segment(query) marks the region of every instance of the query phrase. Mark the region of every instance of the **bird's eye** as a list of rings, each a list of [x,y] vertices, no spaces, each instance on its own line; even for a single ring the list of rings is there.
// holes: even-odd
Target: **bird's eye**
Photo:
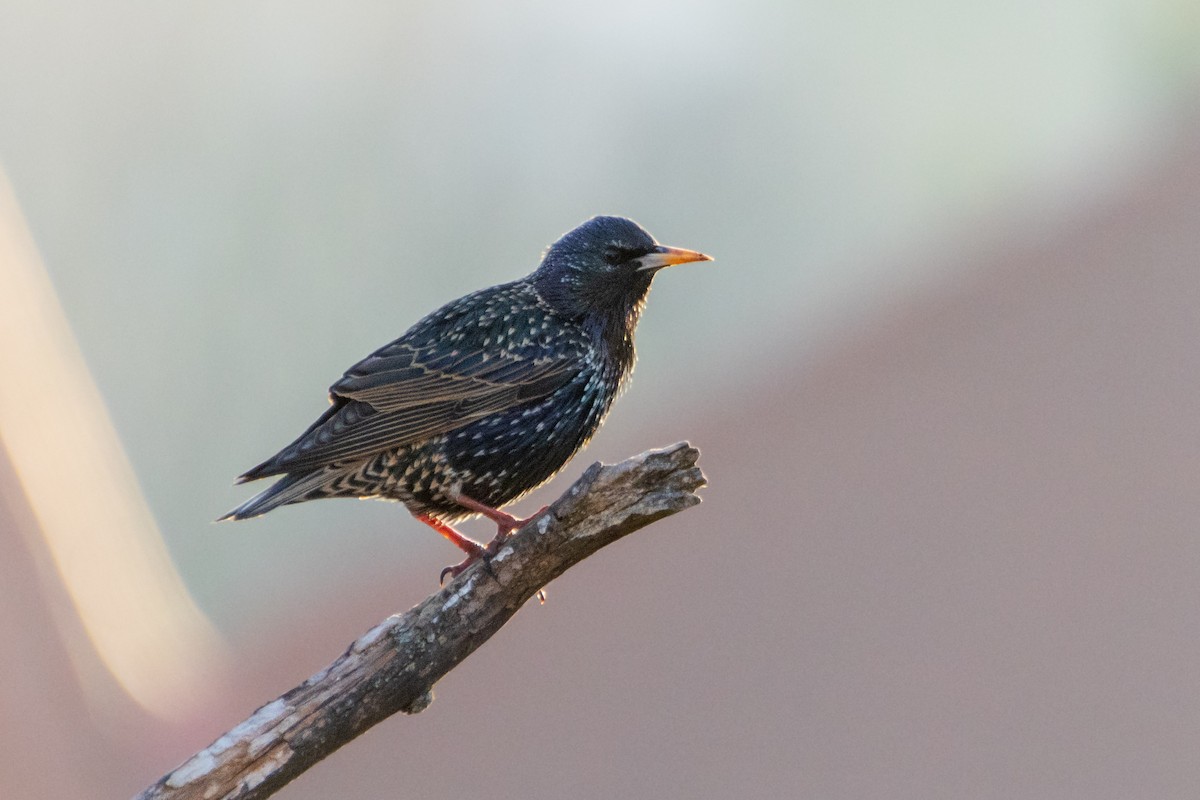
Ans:
[[[612,265],[620,264],[631,259],[634,255],[633,251],[627,248],[616,245],[609,245],[605,247],[604,254],[605,261]]]

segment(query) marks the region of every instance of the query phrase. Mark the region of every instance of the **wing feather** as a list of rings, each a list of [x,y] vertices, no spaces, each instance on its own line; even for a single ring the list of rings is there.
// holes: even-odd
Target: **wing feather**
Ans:
[[[246,473],[242,479],[247,480],[361,458],[463,427],[479,418],[548,396],[576,376],[580,368],[578,360],[564,357],[529,358],[472,351],[460,353],[416,348],[399,340],[356,364],[330,389],[333,406],[301,436],[271,459]]]

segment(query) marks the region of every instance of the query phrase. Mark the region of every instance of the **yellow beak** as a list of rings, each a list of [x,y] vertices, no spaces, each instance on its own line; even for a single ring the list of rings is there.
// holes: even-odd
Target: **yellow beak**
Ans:
[[[639,270],[656,270],[668,266],[691,262],[708,261],[713,260],[711,256],[695,251],[659,245],[652,252],[637,259],[640,263]]]

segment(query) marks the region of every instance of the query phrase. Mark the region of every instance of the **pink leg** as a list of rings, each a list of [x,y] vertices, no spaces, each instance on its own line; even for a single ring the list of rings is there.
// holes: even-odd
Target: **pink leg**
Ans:
[[[486,505],[463,494],[459,493],[451,498],[457,503],[468,509],[481,514],[497,524],[497,534],[487,546],[486,551],[488,555],[496,554],[505,540],[510,536],[513,531],[521,528],[540,517],[549,507],[544,506],[532,515],[526,518],[522,519]],[[546,602],[545,590],[539,589],[536,596],[542,605]]]
[[[452,579],[489,552],[484,546],[460,533],[447,523],[427,515],[416,515],[416,519],[428,525],[436,530],[457,547],[467,554],[466,558],[458,564],[446,567],[442,572],[438,582],[443,584],[448,574]]]
[[[461,506],[484,516],[496,523],[498,528],[497,535],[489,545],[489,550],[496,547],[514,531],[535,520],[547,510],[548,506],[544,506],[534,514],[529,517],[522,519],[486,505],[460,493],[451,498]]]
[[[462,506],[485,516],[497,524],[498,530],[496,537],[486,547],[459,532],[447,523],[427,515],[416,515],[417,519],[433,528],[466,553],[466,558],[458,564],[443,568],[438,583],[443,584],[448,574],[452,580],[481,558],[494,555],[511,532],[535,520],[547,510],[548,506],[544,506],[528,518],[521,519],[485,505],[460,494],[453,499]],[[544,590],[539,590],[536,595],[540,603],[545,604],[546,598]]]

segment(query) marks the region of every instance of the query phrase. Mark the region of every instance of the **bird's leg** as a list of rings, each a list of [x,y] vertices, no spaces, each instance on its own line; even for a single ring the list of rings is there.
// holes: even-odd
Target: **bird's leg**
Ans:
[[[466,553],[467,557],[459,564],[448,566],[443,569],[439,577],[439,584],[444,583],[447,576],[453,579],[479,560],[495,555],[503,541],[515,530],[534,520],[546,511],[549,506],[544,506],[528,518],[521,519],[485,505],[458,493],[452,498],[461,505],[486,516],[498,525],[498,534],[486,547],[459,532],[447,523],[427,515],[416,515],[417,519],[433,528]],[[545,590],[539,589],[535,596],[543,605],[546,601]]]
[[[440,574],[439,583],[444,583],[448,574],[452,579],[489,553],[487,549],[481,544],[465,536],[448,524],[431,516],[425,515],[415,515],[416,519],[432,527],[457,547],[467,554],[466,558],[458,564],[446,567]]]
[[[535,520],[548,510],[548,506],[544,506],[532,515],[526,518],[522,519],[486,505],[457,491],[450,496],[453,501],[472,511],[479,513],[497,524],[497,534],[487,546],[485,552],[488,557],[496,554],[505,540],[510,536],[512,532]],[[547,601],[544,589],[539,589],[535,596],[542,605]],[[449,569],[461,570],[465,565],[460,565]]]
[[[522,519],[479,502],[461,493],[457,492],[451,496],[452,500],[463,507],[486,517],[498,525],[497,535],[487,547],[488,554],[494,555],[503,541],[514,531],[535,520],[547,510],[548,506],[544,506],[534,514],[529,517]]]

